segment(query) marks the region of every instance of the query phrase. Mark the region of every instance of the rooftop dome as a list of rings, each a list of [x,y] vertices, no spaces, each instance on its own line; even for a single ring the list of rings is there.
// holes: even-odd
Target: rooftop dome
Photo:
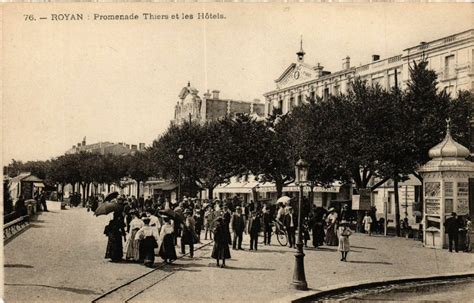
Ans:
[[[438,158],[462,158],[464,159],[470,155],[470,153],[468,149],[454,140],[451,136],[450,131],[450,121],[448,118],[447,123],[447,130],[446,135],[442,142],[441,142],[429,150],[429,157],[433,159]]]

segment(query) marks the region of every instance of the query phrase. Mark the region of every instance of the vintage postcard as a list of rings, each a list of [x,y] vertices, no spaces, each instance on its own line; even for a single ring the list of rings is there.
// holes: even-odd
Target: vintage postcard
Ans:
[[[3,172],[3,301],[10,302],[216,302],[425,301],[472,302],[474,285],[471,218],[474,213],[474,117],[474,46],[473,5],[467,3],[27,3],[5,3],[0,6],[1,19],[2,127],[1,137]]]

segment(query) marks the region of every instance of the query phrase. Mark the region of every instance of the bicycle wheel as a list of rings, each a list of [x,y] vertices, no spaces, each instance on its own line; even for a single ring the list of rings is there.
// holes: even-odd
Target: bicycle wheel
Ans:
[[[288,240],[286,232],[282,231],[278,229],[277,228],[274,232],[277,238],[277,240],[281,246],[286,246],[288,244]]]

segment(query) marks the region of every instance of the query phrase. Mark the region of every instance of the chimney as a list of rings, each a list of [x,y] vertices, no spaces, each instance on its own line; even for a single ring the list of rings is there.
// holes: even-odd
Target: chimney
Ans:
[[[324,67],[320,65],[320,63],[318,62],[316,67],[314,68],[316,71],[318,77],[321,77],[323,73],[323,69]]]
[[[82,142],[82,146],[85,146],[86,144],[86,137],[84,137]]]
[[[72,149],[75,149],[76,147],[76,145],[74,145],[73,144]]]
[[[125,144],[125,147],[128,149],[130,149],[130,145],[129,144]]]
[[[145,143],[139,143],[139,150],[144,150],[145,148]]]
[[[210,99],[211,97],[211,95],[208,89],[207,92],[203,95],[205,99]]]
[[[343,61],[343,65],[342,66],[343,70],[346,70],[350,68],[350,57],[348,56],[346,57],[341,61]]]
[[[219,99],[219,95],[220,91],[218,90],[213,90],[212,93],[212,98],[215,99]]]
[[[380,55],[375,54],[373,55],[372,56],[372,61],[375,61],[373,62],[380,60]]]
[[[81,147],[81,143],[80,142],[76,144],[78,145],[76,146]]]
[[[132,151],[133,150],[137,150],[137,145],[133,144],[131,146]]]

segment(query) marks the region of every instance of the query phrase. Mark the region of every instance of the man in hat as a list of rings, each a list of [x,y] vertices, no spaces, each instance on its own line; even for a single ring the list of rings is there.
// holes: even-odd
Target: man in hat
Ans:
[[[243,216],[241,207],[237,205],[236,211],[233,215],[232,218],[231,223],[234,236],[232,244],[234,251],[237,247],[237,249],[242,250],[242,246],[241,248],[242,243],[243,233],[245,229],[245,221]]]
[[[184,212],[185,220],[183,227],[181,241],[181,252],[184,256],[185,252],[185,245],[189,245],[190,249],[190,257],[193,258],[194,249],[195,233],[195,225],[196,223],[192,215],[192,211],[188,209],[187,208]]]
[[[448,232],[449,251],[452,252],[452,245],[454,241],[455,251],[458,252],[458,240],[460,225],[460,223],[455,212],[452,212],[451,217],[446,220],[444,224],[446,231],[447,234]]]
[[[295,234],[297,226],[297,221],[298,221],[297,217],[294,213],[294,209],[290,206],[286,209],[288,209],[288,214],[286,214],[284,218],[284,222],[283,222],[287,232],[288,236],[289,247],[294,247],[296,248]]]

